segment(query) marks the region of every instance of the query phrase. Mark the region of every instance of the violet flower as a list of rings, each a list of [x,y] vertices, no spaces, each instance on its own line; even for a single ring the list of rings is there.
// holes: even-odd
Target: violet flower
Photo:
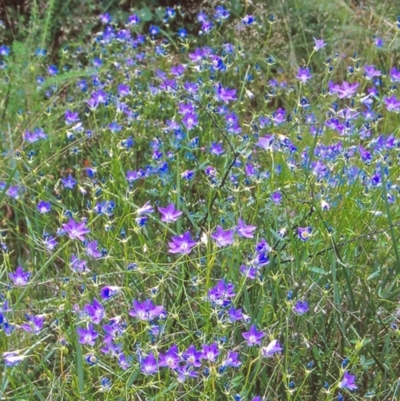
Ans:
[[[149,200],[144,206],[136,210],[136,213],[139,215],[144,215],[149,214],[154,212],[154,210],[152,206],[151,207]]]
[[[146,375],[150,375],[155,374],[158,370],[158,366],[157,361],[153,353],[150,353],[147,357],[143,358],[140,362],[140,370]]]
[[[315,43],[314,50],[314,51],[318,51],[327,45],[326,44],[323,39],[316,39],[315,37],[313,38]]]
[[[77,182],[72,176],[70,173],[67,178],[62,178],[61,181],[65,189],[66,188],[73,189],[75,186]]]
[[[386,97],[383,99],[386,107],[386,110],[390,112],[400,112],[400,100],[397,99],[395,95],[390,96],[392,97]]]
[[[304,242],[308,240],[312,232],[312,228],[310,227],[298,227],[297,232],[299,238]]]
[[[264,149],[265,150],[273,150],[272,146],[274,141],[275,137],[274,135],[269,135],[271,136],[260,137],[257,143],[256,142],[256,146],[258,146]]]
[[[247,345],[250,346],[259,345],[261,344],[261,340],[265,335],[266,334],[262,332],[258,332],[255,325],[252,325],[249,331],[247,332],[242,333],[242,335],[247,341]]]
[[[183,119],[182,118],[182,122],[188,131],[192,130],[195,126],[197,126],[199,122],[198,123],[197,115],[194,113],[186,113]]]
[[[129,315],[137,318],[142,321],[149,321],[165,316],[165,311],[163,306],[158,306],[154,305],[152,301],[148,299],[141,303],[137,300],[133,300],[133,309],[129,311]]]
[[[343,388],[349,390],[355,390],[358,388],[355,382],[356,378],[356,376],[354,375],[352,375],[346,371],[345,371],[342,379],[339,384],[339,388]]]
[[[107,300],[111,298],[117,294],[119,292],[120,288],[121,287],[115,286],[104,286],[100,291],[100,296],[105,300]]]
[[[90,232],[90,230],[86,228],[86,224],[84,221],[78,222],[72,219],[71,218],[68,223],[62,225],[63,229],[64,232],[68,234],[70,239],[79,239],[80,241],[84,241],[85,239],[84,235]]]
[[[216,86],[215,93],[216,91],[215,96],[216,100],[221,101],[225,103],[230,103],[228,102],[233,101],[237,100],[236,93],[236,89],[223,88],[221,84],[217,84]]]
[[[44,321],[44,316],[40,315],[36,315],[38,316],[28,316],[28,319],[29,323],[25,323],[21,324],[21,327],[24,331],[29,332],[35,334],[39,334],[43,327]]]
[[[210,362],[215,362],[219,354],[219,350],[217,344],[215,343],[213,343],[209,345],[205,344],[202,345],[202,354],[201,358],[209,361]]]
[[[228,312],[228,318],[231,323],[233,323],[244,318],[244,316],[241,309],[236,309],[233,307],[231,307]]]
[[[179,366],[180,358],[178,353],[178,349],[177,345],[173,344],[170,348],[165,354],[161,354],[159,360],[159,366],[162,367],[167,367],[171,369],[175,369]]]
[[[22,355],[20,355],[16,352],[3,352],[3,356],[6,367],[12,367],[16,365],[22,361],[26,356]]]
[[[197,351],[195,346],[193,345],[192,345],[183,353],[182,358],[188,363],[186,364],[191,365],[195,367],[200,367],[201,365],[202,352],[201,351]]]
[[[256,229],[258,227],[250,225],[246,225],[244,221],[243,220],[239,218],[238,220],[238,224],[236,228],[237,231],[239,236],[241,237],[248,238],[252,238],[254,237],[253,233]]]
[[[86,254],[91,257],[96,259],[101,257],[102,255],[97,246],[98,245],[97,241],[91,241],[86,247]]]
[[[191,365],[182,365],[177,368],[176,371],[178,375],[178,379],[177,377],[178,382],[183,383],[188,378],[194,378],[198,377],[198,375]]]
[[[98,324],[105,318],[105,311],[104,307],[100,304],[96,298],[94,298],[93,302],[94,303],[85,305],[84,310],[90,318],[93,323]]]
[[[234,230],[225,230],[220,226],[218,225],[215,232],[210,236],[215,240],[218,247],[223,247],[232,244],[234,240]]]
[[[279,340],[274,339],[276,340],[272,340],[266,347],[262,347],[261,352],[262,356],[268,358],[272,357],[274,354],[279,353],[283,350],[283,349],[278,341]]]
[[[170,203],[166,208],[160,207],[158,207],[158,211],[162,214],[161,221],[168,223],[171,222],[175,222],[178,218],[178,217],[182,215],[182,212],[175,209],[174,203]]]
[[[302,83],[306,83],[308,80],[312,78],[312,76],[309,68],[299,68],[296,78],[300,80]]]
[[[281,202],[283,197],[282,196],[281,192],[277,191],[273,193],[272,192],[271,198],[272,202],[276,205],[279,205]]]
[[[196,242],[191,239],[191,237],[190,232],[187,232],[182,235],[178,236],[173,236],[171,242],[169,242],[169,253],[189,254],[194,246],[196,245]]]
[[[232,298],[236,295],[234,291],[234,284],[226,282],[222,278],[215,287],[211,288],[208,292],[208,298],[211,302],[221,306],[226,306],[230,304]]]
[[[86,345],[94,346],[96,340],[99,335],[94,329],[93,324],[90,323],[87,329],[81,328],[77,328],[77,332],[79,336],[79,343],[83,345],[88,344]]]
[[[31,274],[30,272],[25,272],[20,265],[19,267],[18,265],[15,272],[11,273],[9,273],[9,277],[12,279],[15,286],[23,286],[27,285],[28,282]]]
[[[38,211],[42,214],[45,214],[49,212],[51,207],[51,206],[50,202],[46,202],[42,200],[38,202],[37,207]]]
[[[239,353],[237,352],[229,351],[227,355],[225,360],[222,362],[222,366],[225,367],[232,367],[236,368],[240,366],[242,364],[239,359]]]
[[[298,301],[295,305],[293,309],[296,314],[302,315],[309,311],[308,301]]]

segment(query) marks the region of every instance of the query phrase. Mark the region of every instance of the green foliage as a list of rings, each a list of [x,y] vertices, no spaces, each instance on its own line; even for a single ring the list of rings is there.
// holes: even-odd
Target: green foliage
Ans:
[[[386,176],[384,162],[396,160],[396,148],[369,164],[357,160],[353,163],[371,175],[378,171],[383,178],[382,185],[368,192],[359,175],[352,183],[338,180],[334,187],[313,173],[312,166],[318,159],[317,147],[341,141],[354,152],[371,140],[342,137],[326,128],[323,137],[312,136],[302,122],[308,111],[299,107],[302,96],[312,99],[310,106],[322,122],[333,109],[332,101],[322,91],[329,81],[364,79],[356,64],[374,64],[386,73],[393,66],[399,41],[395,32],[395,2],[339,2],[296,0],[273,2],[228,1],[233,16],[253,13],[260,21],[259,31],[240,30],[236,20],[215,29],[211,35],[181,41],[175,33],[186,16],[170,25],[161,25],[166,11],[154,2],[51,0],[47,2],[33,1],[23,13],[7,8],[13,32],[2,32],[2,39],[12,41],[11,51],[0,74],[1,181],[5,184],[0,193],[1,242],[8,245],[0,260],[0,291],[13,307],[8,320],[22,324],[25,314],[45,314],[46,322],[41,335],[0,332],[0,351],[18,350],[26,359],[13,368],[5,368],[0,385],[0,399],[77,400],[232,400],[237,393],[249,401],[257,393],[269,400],[337,400],[343,359],[348,357],[348,368],[358,376],[359,392],[346,392],[346,399],[365,400],[370,390],[378,400],[399,398],[399,329],[391,326],[398,321],[398,301],[400,293],[399,204],[389,202],[389,188],[399,186],[400,166],[392,163]],[[148,378],[141,373],[137,353],[164,353],[171,344],[178,343],[181,351],[194,342],[197,347],[225,336],[228,344],[221,342],[222,353],[232,344],[241,352],[242,367],[221,374],[211,362],[209,375],[202,373],[198,382],[179,383],[173,371]],[[98,295],[101,288],[112,283],[122,290],[106,304],[108,318],[117,314],[128,324],[120,343],[134,360],[126,371],[96,349],[79,343],[76,329],[87,322],[78,312]],[[188,79],[200,83],[201,97],[196,102],[181,89],[152,95],[150,90],[161,85],[157,70],[170,71],[188,51],[205,44],[214,49],[229,42],[239,51],[224,59],[229,68],[212,80],[209,68],[199,69],[190,64]],[[235,284],[235,302],[266,335],[265,340],[279,339],[285,350],[274,359],[262,358],[257,349],[243,345],[242,333],[249,328],[246,321],[232,325],[222,321],[207,299],[208,291],[222,278]],[[137,12],[143,22],[131,32],[145,31],[151,23],[162,26],[160,37],[144,44],[145,61],[128,64],[138,53],[122,43],[100,44],[93,35],[99,31],[98,13],[111,12],[116,26]],[[217,225],[234,228],[239,217],[257,227],[257,241],[264,237],[273,248],[258,280],[248,281],[238,270],[254,253],[255,240],[238,238],[230,248],[218,248],[210,236]],[[55,234],[70,217],[78,221],[85,216],[92,235],[109,253],[97,261],[87,257],[83,244],[60,235],[55,251],[46,250],[44,232]],[[117,105],[119,97],[91,112],[86,105],[90,94],[77,86],[85,78],[94,91],[96,78],[115,96],[117,83],[127,83],[135,90],[124,99],[135,116],[128,123]],[[218,113],[214,96],[217,79],[226,87],[237,88],[238,101],[235,106],[244,135],[224,135],[224,117]],[[175,147],[176,133],[167,130],[166,120],[178,117],[177,103],[194,101],[200,120],[199,127],[185,133],[189,139],[199,136],[199,147],[193,148],[189,140]],[[168,310],[162,333],[149,337],[150,326],[129,316],[132,300],[151,298]],[[168,174],[127,184],[126,172],[157,164],[155,149],[164,155],[172,148]],[[266,150],[254,146],[257,138],[272,132],[279,141],[296,144],[297,165],[291,164],[291,153]],[[189,230],[198,243],[190,256],[168,254],[168,241]],[[252,131],[259,117],[269,116],[280,107],[293,111],[290,124]],[[399,134],[399,116],[388,112],[382,120],[370,123],[374,140],[381,134]],[[161,222],[157,209],[171,202],[184,214],[176,224]],[[28,286],[13,288],[9,275],[19,264],[32,273]],[[302,64],[312,67],[313,81],[303,86],[293,78]],[[157,208],[143,227],[138,223],[138,209],[148,201]],[[29,144],[23,134],[40,126],[48,136],[45,141]],[[78,111],[84,128],[82,132],[65,123],[66,110]],[[78,273],[71,267],[73,254],[87,259],[90,272]],[[251,179],[241,173],[244,166],[256,158],[261,175]],[[328,167],[337,173],[347,170],[351,157],[340,156]],[[295,300],[308,299],[311,310],[301,317],[293,313]],[[116,206],[110,215],[94,212],[98,202],[112,200]],[[60,182],[71,173],[78,181],[78,188],[68,191]],[[42,198],[52,203],[51,215],[39,213],[36,206]],[[225,153],[221,158],[209,153],[210,144],[222,142]],[[299,239],[296,228],[312,226],[312,235],[304,242]],[[16,200],[5,194],[12,184],[26,190]],[[313,37],[325,39],[328,48],[313,53]],[[101,377],[112,377],[111,389],[104,390],[99,383]],[[385,38],[385,47],[372,46],[374,34]],[[284,195],[281,205],[271,201],[271,195],[278,190]],[[46,68],[57,63],[61,72],[51,77]],[[288,91],[269,84],[271,79],[287,83]],[[381,109],[386,93],[379,93],[373,98]],[[190,169],[195,173],[193,180],[185,180],[181,173]],[[92,352],[99,357],[92,367],[85,358]],[[205,172],[210,165],[217,171],[214,182]],[[36,48],[48,48],[46,57],[35,56]],[[120,123],[122,131],[112,132],[109,123]],[[135,146],[128,148],[122,141],[133,136]],[[87,166],[95,169],[95,179],[88,179]],[[154,49],[159,45],[167,53],[161,57]],[[277,23],[268,23],[269,13],[276,15]],[[353,77],[345,72],[348,65],[355,70]],[[95,57],[102,61],[102,66],[92,66]],[[330,210],[323,207],[324,200],[329,198]],[[162,45],[161,38],[169,38],[169,45]],[[363,96],[370,83],[359,89]]]

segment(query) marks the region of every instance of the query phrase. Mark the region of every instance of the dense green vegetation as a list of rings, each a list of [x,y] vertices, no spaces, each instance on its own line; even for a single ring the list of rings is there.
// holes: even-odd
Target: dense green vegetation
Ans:
[[[398,2],[313,2],[306,0],[279,1],[268,7],[264,2],[246,1],[205,2],[197,7],[170,7],[153,2],[108,2],[48,0],[19,3],[21,7],[4,6],[0,34],[0,131],[2,152],[0,186],[0,349],[3,372],[0,384],[0,399],[11,400],[336,400],[395,399],[399,398],[400,284],[399,222],[400,171],[399,96],[400,68],[398,61],[400,23]]]

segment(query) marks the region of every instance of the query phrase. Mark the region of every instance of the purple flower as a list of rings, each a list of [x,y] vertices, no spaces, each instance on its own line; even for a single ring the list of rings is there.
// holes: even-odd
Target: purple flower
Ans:
[[[193,113],[186,113],[183,119],[182,118],[182,122],[189,132],[192,128],[193,128],[198,125],[198,123],[197,114]]]
[[[42,329],[44,321],[44,316],[38,315],[36,316],[28,316],[28,319],[29,323],[25,323],[21,324],[21,327],[24,331],[29,332],[35,334],[39,334]]]
[[[266,334],[262,332],[258,332],[255,325],[251,325],[249,332],[245,332],[241,334],[247,342],[248,347],[249,346],[259,345],[261,344],[261,340],[265,335]]]
[[[106,24],[110,23],[111,19],[111,15],[110,17],[109,13],[103,13],[105,14],[101,14],[99,17],[101,23]]]
[[[395,95],[390,96],[392,97],[386,97],[383,99],[386,107],[387,111],[392,112],[400,112],[400,100],[397,99]]]
[[[400,82],[400,70],[397,70],[395,66],[391,68],[390,73],[390,78],[391,82]]]
[[[186,68],[184,65],[176,65],[171,68],[171,74],[177,77],[181,77],[184,73]]]
[[[181,177],[187,180],[190,180],[194,175],[194,171],[188,170],[184,171],[181,175]]]
[[[111,298],[117,294],[119,292],[120,288],[121,287],[115,286],[104,286],[100,291],[100,296],[105,300],[107,300]]]
[[[242,19],[242,23],[245,25],[250,25],[254,23],[255,21],[255,17],[252,15],[247,15]]]
[[[256,142],[256,146],[258,146],[264,149],[265,150],[271,150],[273,149],[272,146],[274,139],[275,138],[274,135],[269,135],[271,136],[260,137],[257,143]]]
[[[104,307],[100,304],[96,298],[94,298],[93,302],[94,303],[85,305],[84,310],[86,313],[90,318],[93,323],[98,324],[105,318],[105,311]]]
[[[215,240],[218,247],[223,247],[232,244],[234,240],[234,230],[225,230],[220,226],[218,225],[215,232],[210,236]]]
[[[45,236],[43,240],[43,243],[47,250],[52,251],[54,250],[58,243],[54,237],[52,236]]]
[[[198,90],[198,85],[195,83],[194,83],[187,81],[184,85],[184,89],[190,94],[192,95],[197,94]]]
[[[189,254],[194,246],[196,245],[196,242],[191,239],[191,237],[190,232],[187,232],[180,236],[173,236],[171,242],[169,242],[169,253]]]
[[[225,102],[226,103],[237,100],[236,96],[236,89],[233,89],[223,88],[221,84],[217,84],[216,87],[216,97],[215,95],[216,100]]]
[[[241,309],[236,309],[233,307],[231,307],[228,312],[228,318],[231,323],[235,322],[244,318],[244,316]]]
[[[237,231],[239,236],[241,237],[248,238],[252,238],[254,237],[253,233],[256,229],[257,228],[256,226],[248,225],[245,224],[244,221],[239,218],[238,220],[238,224],[236,228]]]
[[[90,230],[85,227],[85,221],[77,222],[71,218],[68,223],[62,225],[63,227],[63,231],[68,234],[70,239],[79,239],[80,241],[84,241],[85,239],[84,235],[90,232]]]
[[[150,321],[160,317],[164,317],[166,313],[163,306],[155,306],[152,301],[148,299],[141,303],[137,300],[133,300],[133,309],[129,311],[129,315],[137,318],[142,321]]]
[[[72,176],[70,173],[69,176],[66,178],[62,178],[61,181],[65,189],[66,188],[73,189],[75,186],[77,182]]]
[[[224,151],[223,147],[221,143],[215,143],[213,142],[210,148],[210,153],[214,155],[218,156],[224,153]]]
[[[65,121],[67,125],[69,125],[75,122],[79,122],[80,121],[79,116],[77,112],[73,112],[69,110],[68,109],[65,113]]]
[[[18,355],[18,353],[16,352],[3,352],[3,356],[6,367],[12,367],[16,365],[22,361],[26,356],[22,355]]]
[[[302,83],[306,83],[308,80],[312,78],[312,76],[309,68],[299,68],[296,78],[300,80]]]
[[[91,99],[98,105],[99,104],[105,104],[107,101],[107,93],[105,92],[101,89],[100,89],[97,91],[92,93]]]
[[[1,45],[0,48],[0,55],[3,56],[8,56],[10,53],[10,48],[5,45]]]
[[[83,345],[88,344],[86,345],[94,346],[96,340],[99,335],[94,329],[93,324],[90,323],[87,329],[81,328],[77,328],[77,332],[79,336],[79,343]]]
[[[197,351],[195,346],[193,345],[192,345],[183,353],[182,358],[188,363],[186,364],[191,365],[195,367],[200,367],[201,365],[201,361],[202,353],[201,351]]]
[[[273,356],[273,355],[282,351],[283,349],[278,341],[279,340],[272,340],[266,347],[262,347],[261,352],[263,357],[269,358]]]
[[[309,311],[308,301],[298,301],[295,305],[293,309],[296,314],[302,315]]]
[[[227,355],[225,360],[222,362],[222,366],[225,367],[233,367],[235,368],[240,366],[241,364],[241,363],[239,359],[239,353],[237,352],[229,351]]]
[[[274,192],[271,196],[271,199],[274,204],[277,205],[281,203],[282,199],[282,195],[280,191],[278,191]]]
[[[208,292],[208,297],[211,302],[216,304],[225,306],[229,304],[231,298],[235,297],[234,284],[225,282],[222,278],[215,287],[211,288]]]
[[[12,279],[15,286],[24,286],[28,283],[31,273],[29,272],[25,272],[20,265],[15,269],[17,270],[13,273],[9,273],[9,277]]]
[[[350,98],[354,96],[359,85],[359,83],[352,83],[352,84],[345,81],[344,81],[338,91],[338,97],[341,98]]]
[[[271,251],[271,247],[270,246],[264,238],[262,238],[259,243],[256,244],[255,248],[256,252],[260,252],[259,253],[263,252],[267,252],[267,253]]]
[[[37,207],[39,211],[41,214],[45,214],[49,212],[51,207],[51,206],[50,202],[46,202],[42,200],[37,204]]]
[[[342,379],[339,384],[339,388],[343,388],[349,390],[355,390],[358,388],[356,384],[355,385],[356,376],[354,375],[352,375],[346,371],[345,371]]]
[[[130,88],[129,86],[124,84],[120,84],[117,89],[120,97],[128,96],[130,93]]]
[[[78,259],[76,255],[74,253],[71,257],[70,265],[73,271],[77,273],[82,272],[82,273],[85,272],[86,273],[90,271],[87,267],[87,261],[85,260]]]
[[[164,354],[160,354],[159,365],[161,367],[167,367],[171,369],[176,369],[179,365],[180,359],[178,353],[178,348],[175,344],[170,347],[170,349]]]
[[[314,51],[318,51],[327,45],[326,44],[323,39],[316,39],[315,37],[313,38],[315,43],[314,50]]]
[[[304,242],[308,240],[312,232],[312,228],[310,227],[298,227],[297,232],[299,238]]]
[[[202,353],[201,358],[209,361],[210,362],[215,362],[219,354],[219,350],[217,344],[215,343],[213,343],[209,345],[205,344],[202,345]]]
[[[153,353],[150,353],[147,357],[143,358],[140,362],[140,368],[142,372],[146,375],[150,375],[155,374],[158,370],[158,366],[157,361]]]
[[[128,17],[128,24],[135,25],[136,25],[140,22],[140,18],[137,14],[133,14]]]
[[[168,223],[171,222],[175,222],[178,218],[178,217],[182,215],[182,212],[175,209],[174,203],[170,203],[166,208],[160,207],[158,207],[158,211],[162,214],[161,221]]]
[[[144,215],[149,214],[154,212],[154,210],[152,206],[151,207],[150,202],[146,202],[146,204],[140,208],[136,210],[136,213],[139,215]]]
[[[285,118],[286,112],[287,111],[281,108],[278,108],[273,114],[271,120],[273,121],[274,125],[278,126],[286,121],[286,116]]]
[[[126,174],[126,180],[130,183],[131,183],[143,177],[141,173],[137,171],[127,171]]]
[[[23,188],[19,186],[15,185],[17,186],[11,186],[7,189],[6,194],[6,195],[15,199],[18,199],[23,191]]]
[[[176,371],[178,375],[178,376],[177,380],[181,383],[186,382],[184,381],[188,378],[195,378],[198,376],[196,371],[194,370],[192,365],[182,365],[177,368]]]
[[[131,365],[130,362],[132,359],[132,357],[127,358],[126,355],[121,352],[120,352],[118,356],[118,364],[123,370],[127,370]]]
[[[257,277],[258,271],[256,268],[252,267],[248,267],[244,265],[241,265],[240,268],[240,273],[247,278],[253,280]]]
[[[365,67],[364,65],[365,76],[367,80],[372,80],[372,79],[381,75],[381,73],[379,70],[375,69],[375,66],[371,65],[366,65]]]
[[[98,243],[97,241],[93,241],[89,243],[86,248],[86,254],[91,257],[96,259],[101,257],[102,254],[101,253],[98,249]]]

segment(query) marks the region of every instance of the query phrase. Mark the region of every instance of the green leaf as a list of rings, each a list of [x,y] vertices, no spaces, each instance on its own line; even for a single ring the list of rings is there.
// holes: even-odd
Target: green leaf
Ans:
[[[153,14],[150,9],[146,6],[143,6],[138,12],[139,17],[143,20],[141,21],[147,22],[151,21],[153,18]]]
[[[309,270],[314,272],[315,273],[322,275],[326,275],[327,273],[324,269],[316,267],[310,267]]]

